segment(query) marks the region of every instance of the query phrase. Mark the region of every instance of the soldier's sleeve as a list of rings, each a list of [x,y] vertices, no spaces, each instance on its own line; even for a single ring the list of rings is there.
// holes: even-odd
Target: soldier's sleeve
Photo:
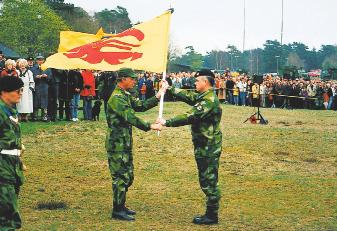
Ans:
[[[2,137],[0,140],[0,152],[3,149],[10,149],[7,147],[10,147],[10,141],[12,141],[8,138],[8,134],[5,133],[5,125],[6,117],[4,113],[0,112],[0,133]],[[0,109],[1,111],[1,107]]]
[[[154,96],[144,101],[139,100],[138,98],[132,97],[131,98],[131,104],[133,109],[138,112],[143,112],[148,110],[158,105],[159,100]]]
[[[123,96],[115,95],[108,100],[108,105],[110,108],[112,110],[119,116],[121,117],[130,124],[144,131],[149,131],[150,129],[150,123],[147,122],[136,116],[134,110],[128,102]]]
[[[168,89],[168,91],[171,95],[175,96],[178,100],[182,101],[192,106],[193,105],[196,103],[196,99],[199,94],[194,91],[190,90],[176,89],[178,88],[172,87]]]
[[[195,104],[190,111],[189,111],[184,114],[179,115],[172,118],[166,121],[166,126],[169,127],[175,127],[187,125],[197,123],[208,117],[213,110],[212,103],[206,101],[202,101]]]

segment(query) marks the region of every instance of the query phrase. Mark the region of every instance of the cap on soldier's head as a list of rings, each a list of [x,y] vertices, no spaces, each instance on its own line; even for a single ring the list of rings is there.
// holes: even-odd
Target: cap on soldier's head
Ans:
[[[40,54],[39,53],[36,57],[37,60],[44,60],[44,56]]]
[[[118,72],[118,78],[125,78],[129,77],[135,79],[137,79],[137,76],[135,72],[130,68],[121,68]]]
[[[11,76],[3,76],[5,77],[0,77],[0,92],[2,91],[9,92],[17,90],[23,87],[24,85],[23,81],[20,78]]]
[[[214,78],[215,78],[215,76],[213,72],[211,70],[207,69],[202,69],[198,71],[197,71],[195,75],[195,77],[202,76],[208,76]]]
[[[31,56],[30,55],[27,59],[27,61],[34,61],[34,58]]]

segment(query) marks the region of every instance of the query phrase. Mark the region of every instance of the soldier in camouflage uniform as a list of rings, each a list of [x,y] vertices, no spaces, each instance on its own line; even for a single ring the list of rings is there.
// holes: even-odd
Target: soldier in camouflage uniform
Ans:
[[[178,99],[192,106],[192,109],[186,113],[167,120],[162,119],[158,119],[158,122],[167,127],[175,127],[187,125],[191,125],[192,135],[192,139],[194,146],[194,152],[197,165],[200,185],[207,198],[207,207],[206,214],[202,216],[196,216],[193,221],[196,224],[211,224],[218,223],[218,213],[220,197],[220,190],[218,184],[218,175],[219,161],[222,149],[222,134],[220,128],[220,124],[222,112],[219,101],[213,89],[214,81],[214,74],[208,70],[202,70],[196,73],[196,88],[197,92],[171,88],[167,91]],[[164,88],[168,87],[167,82]]]
[[[22,163],[19,158],[22,148],[20,127],[18,121],[17,111],[15,110],[15,106],[20,100],[22,93],[23,82],[19,78],[6,76],[1,78],[0,79],[0,158],[0,231],[14,230],[21,227],[21,219],[19,214],[17,200],[20,186],[22,185],[24,180]]]
[[[127,189],[132,185],[134,177],[133,170],[132,141],[132,125],[144,131],[155,130],[161,130],[161,124],[151,124],[141,119],[135,115],[135,111],[145,111],[157,105],[160,97],[161,91],[155,96],[145,101],[141,101],[135,98],[130,94],[129,90],[133,88],[137,79],[136,75],[131,69],[125,68],[118,71],[117,86],[113,92],[108,102],[107,109],[107,117],[108,129],[106,143],[109,167],[112,179],[113,199],[113,205],[112,218],[130,221],[134,220],[135,212],[125,207]]]

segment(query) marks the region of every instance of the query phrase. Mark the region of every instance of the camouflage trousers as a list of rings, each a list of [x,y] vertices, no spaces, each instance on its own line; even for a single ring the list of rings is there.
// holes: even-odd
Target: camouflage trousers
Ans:
[[[124,205],[126,200],[126,194],[129,188],[132,184],[134,179],[134,175],[133,170],[134,170],[132,153],[124,152],[114,153],[108,152],[108,158],[109,168],[112,179],[113,202],[113,208],[117,209]]]
[[[0,184],[0,231],[6,231],[13,230],[21,228],[21,220],[20,215],[18,209],[17,198],[18,194],[17,193],[18,191],[14,185],[6,184]]]
[[[212,209],[214,212],[218,212],[219,206],[219,202],[221,197],[221,193],[219,188],[218,179],[218,171],[219,167],[220,151],[219,155],[209,156],[201,156],[196,154],[196,157],[195,157],[198,169],[199,183],[202,190],[206,196],[207,199],[206,204],[207,207]]]

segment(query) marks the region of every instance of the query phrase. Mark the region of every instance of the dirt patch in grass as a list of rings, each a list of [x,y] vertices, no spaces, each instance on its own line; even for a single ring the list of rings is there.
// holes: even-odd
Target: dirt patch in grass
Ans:
[[[63,209],[67,209],[68,207],[67,203],[62,201],[47,201],[45,202],[38,202],[36,206],[36,209],[39,210],[52,210]]]

